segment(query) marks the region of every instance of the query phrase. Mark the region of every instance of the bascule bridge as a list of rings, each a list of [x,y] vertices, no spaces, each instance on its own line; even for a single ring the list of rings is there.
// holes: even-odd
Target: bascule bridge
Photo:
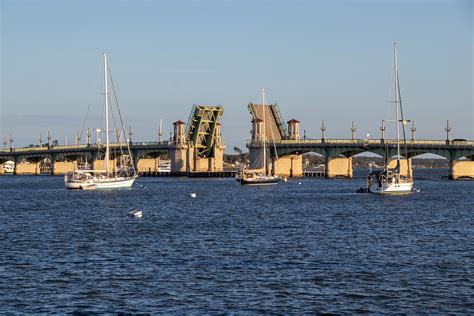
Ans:
[[[171,175],[186,175],[195,176],[200,173],[210,175],[214,173],[223,171],[223,159],[225,144],[222,140],[219,120],[223,114],[223,106],[216,106],[194,105],[187,124],[179,120],[174,123],[174,133],[170,140],[155,142],[133,142],[117,144],[111,144],[111,157],[114,171],[119,159],[130,159],[127,154],[127,145],[130,146],[133,158],[133,162],[138,171],[143,174],[157,173],[160,157],[164,155],[171,160]],[[80,144],[60,146],[47,143],[39,147],[23,148],[10,148],[0,149],[0,174],[4,174],[3,163],[12,160],[15,164],[14,174],[38,174],[42,173],[40,166],[42,161],[49,160],[51,165],[50,170],[51,175],[59,175],[76,170],[80,162],[86,161],[92,164],[94,169],[104,169],[105,163],[103,159],[105,151],[104,145],[99,143],[91,143],[88,136],[86,144]]]
[[[321,139],[301,139],[300,132],[300,122],[294,118],[285,123],[276,103],[267,106],[249,103],[248,108],[252,117],[251,141],[247,144],[249,151],[250,168],[256,170],[264,170],[262,157],[263,149],[263,140],[266,139],[267,149],[267,157],[270,157],[270,162],[267,161],[267,170],[273,173],[288,177],[303,177],[302,154],[312,152],[322,155],[325,159],[325,174],[326,178],[341,177],[351,178],[353,174],[352,161],[352,156],[365,152],[369,152],[384,156],[390,157],[389,165],[394,168],[397,144],[395,140],[386,139],[382,125],[381,139],[356,139],[354,135],[355,131],[354,124],[351,129],[353,134],[351,139],[329,139],[325,137],[326,128],[323,121],[321,128],[322,134]],[[401,160],[401,171],[407,173],[412,163],[412,158],[418,155],[429,153],[439,155],[449,160],[449,179],[470,178],[474,179],[474,141],[459,139],[449,140],[449,133],[446,140],[415,140],[414,133],[412,138],[402,145],[405,152],[405,147],[408,154]],[[265,116],[265,124],[262,123]]]

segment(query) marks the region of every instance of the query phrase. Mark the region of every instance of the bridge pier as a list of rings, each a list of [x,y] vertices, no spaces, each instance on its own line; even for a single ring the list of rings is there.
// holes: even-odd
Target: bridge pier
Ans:
[[[285,177],[303,177],[302,162],[302,155],[291,155],[280,157],[277,159],[272,159],[270,171],[275,169],[275,174]]]
[[[140,158],[142,159],[138,159],[137,166],[137,172],[142,173],[150,172],[154,172],[158,171],[158,159],[154,158]]]
[[[406,177],[413,178],[412,162],[412,158],[403,158],[401,159],[400,160],[400,175]],[[397,161],[397,159],[393,158],[389,160],[388,167],[392,169],[396,167]]]
[[[181,121],[177,121],[173,123],[174,127],[173,145],[170,149],[170,156],[172,169],[171,173],[186,173],[188,174],[198,172],[219,172],[223,171],[223,161],[225,145],[220,141],[220,124],[216,120],[215,128],[213,132],[214,136],[214,140],[209,149],[203,152],[203,144],[188,141],[185,135],[185,123]],[[188,137],[192,140],[193,137]]]
[[[347,158],[343,157],[326,157],[325,172],[325,178],[331,178],[340,177],[351,178],[353,177],[352,162],[352,157]]]
[[[216,172],[223,171],[223,148],[216,146],[214,148],[214,157],[199,157],[197,154],[197,147],[190,145],[188,145],[186,157],[187,161],[186,165],[188,166],[187,170],[183,171],[190,172]]]
[[[449,179],[455,180],[458,179],[467,178],[474,179],[474,161],[470,160],[450,160],[449,167]]]
[[[187,147],[183,145],[176,145],[171,149],[170,153],[171,165],[171,172],[175,173],[188,172],[190,168],[190,166],[188,166],[188,159],[189,151]]]
[[[106,161],[104,160],[98,160],[100,159],[93,161],[92,166],[94,170],[106,170]],[[115,173],[117,168],[116,169],[117,163],[116,159],[110,160],[109,161],[109,168],[111,173]]]
[[[63,175],[69,172],[73,172],[77,167],[77,162],[66,162],[58,161],[54,162],[53,160],[51,167],[51,175],[55,176],[62,175]]]
[[[0,163],[0,175],[4,175],[4,172],[3,163]]]
[[[14,173],[14,175],[40,175],[40,162],[36,162],[36,163],[15,164]]]

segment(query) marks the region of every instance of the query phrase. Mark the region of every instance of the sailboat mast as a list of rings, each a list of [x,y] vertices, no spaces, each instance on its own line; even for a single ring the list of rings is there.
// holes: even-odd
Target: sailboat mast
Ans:
[[[108,101],[108,85],[107,68],[108,70],[107,61],[107,53],[104,53],[104,76],[105,98],[105,111],[106,143],[106,150],[105,157],[107,174],[109,174],[109,160],[110,156],[109,147],[109,132],[108,111],[109,106]]]
[[[264,169],[264,173],[267,174],[267,170],[266,153],[266,121],[265,117],[266,117],[265,93],[265,89],[262,89],[262,101],[263,107],[262,105],[263,111],[263,157]]]
[[[395,81],[395,96],[396,112],[396,116],[397,138],[397,166],[401,165],[400,164],[400,134],[399,117],[399,113],[400,99],[398,83],[398,66],[396,48],[396,41],[394,44],[394,59]]]

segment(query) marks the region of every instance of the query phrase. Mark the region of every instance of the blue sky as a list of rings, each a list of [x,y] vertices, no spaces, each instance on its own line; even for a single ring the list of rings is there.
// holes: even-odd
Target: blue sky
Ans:
[[[250,131],[250,116],[246,106],[250,102],[257,102],[261,88],[267,88],[268,102],[278,102],[285,121],[296,117],[309,138],[319,138],[321,120],[325,119],[328,138],[349,138],[352,119],[356,122],[358,137],[380,138],[380,121],[388,116],[392,73],[392,43],[397,40],[402,94],[407,118],[416,120],[418,139],[445,139],[444,129],[447,119],[451,120],[453,137],[474,139],[473,62],[473,6],[471,1],[148,1],[15,1],[1,0],[1,77],[0,136],[13,134],[16,146],[38,143],[39,133],[46,134],[49,128],[55,138],[64,143],[65,136],[71,141],[82,126],[87,110],[91,105],[87,127],[101,127],[102,99],[102,52],[109,51],[110,65],[127,125],[132,125],[135,141],[156,141],[159,121],[163,117],[165,135],[169,135],[172,122],[179,119],[186,121],[193,104],[219,104],[225,107],[222,132],[230,152],[234,146],[243,147]]]

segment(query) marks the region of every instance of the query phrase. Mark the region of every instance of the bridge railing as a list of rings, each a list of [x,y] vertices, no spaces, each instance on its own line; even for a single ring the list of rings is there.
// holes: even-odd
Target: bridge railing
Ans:
[[[52,150],[56,151],[67,150],[82,149],[99,148],[105,148],[105,144],[99,144],[96,143],[92,144],[66,145],[62,145],[35,147],[13,148],[12,149],[8,148],[0,149],[0,153],[11,153],[9,152],[17,153],[37,151],[45,151]],[[151,146],[160,146],[158,145],[168,146],[173,143],[170,141],[164,141],[162,142],[135,142],[131,143],[132,146],[136,145]],[[115,143],[110,145],[111,148],[115,148],[126,147],[126,143]]]
[[[163,145],[168,146],[173,144],[173,141],[163,141],[161,142],[134,142],[133,141],[132,146],[140,145],[138,146],[158,146]]]
[[[397,140],[393,139],[383,139],[383,143],[381,139],[312,139],[308,139],[290,140],[287,139],[283,140],[274,140],[275,145],[316,145],[321,144],[332,145],[362,145],[366,146],[371,145],[379,145],[383,144],[392,145],[396,145]],[[446,140],[408,140],[405,142],[409,145],[429,146],[434,147],[443,146],[443,147],[447,145],[452,146],[466,146],[470,147],[474,146],[474,141],[462,140],[451,140],[447,142]],[[258,144],[258,143],[247,140],[247,145],[254,144]],[[405,143],[401,141],[401,146]]]

